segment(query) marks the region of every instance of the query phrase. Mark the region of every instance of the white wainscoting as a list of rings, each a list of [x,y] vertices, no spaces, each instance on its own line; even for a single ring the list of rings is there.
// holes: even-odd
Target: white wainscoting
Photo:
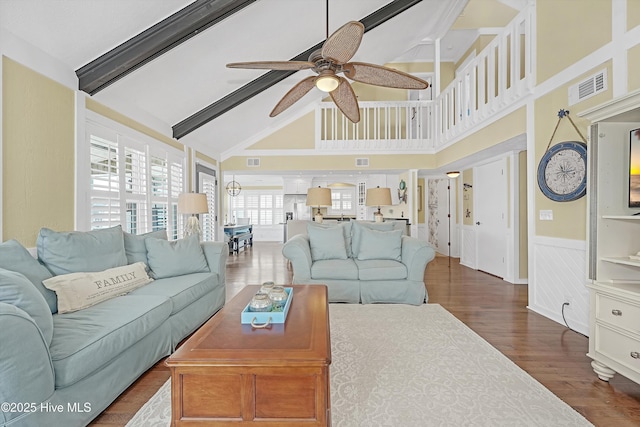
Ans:
[[[463,225],[461,228],[461,254],[460,263],[465,266],[473,269],[477,269],[476,248],[476,235],[475,230],[473,226],[467,226]]]
[[[529,300],[528,308],[563,325],[562,308],[564,302],[569,298],[571,305],[565,308],[565,318],[571,328],[588,336],[589,326],[589,293],[586,285],[587,281],[586,272],[586,241],[564,239],[536,236],[532,245],[533,253],[533,265],[529,267],[531,275],[528,288]]]

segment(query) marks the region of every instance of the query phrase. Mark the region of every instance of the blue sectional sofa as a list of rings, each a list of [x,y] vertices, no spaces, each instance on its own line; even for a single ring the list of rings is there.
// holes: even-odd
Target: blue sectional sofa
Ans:
[[[424,303],[428,298],[424,282],[424,273],[427,265],[435,256],[435,250],[426,242],[404,235],[403,231],[406,225],[403,221],[378,223],[359,221],[353,221],[329,225],[308,222],[306,234],[295,235],[284,244],[282,253],[291,263],[293,270],[293,284],[327,284],[329,302],[366,303],[403,303],[417,305]]]
[[[200,242],[188,239],[170,242],[160,232],[137,236],[125,233],[118,227],[98,231],[58,233],[44,228],[38,237],[38,260],[15,240],[0,243],[0,402],[6,402],[0,412],[0,426],[84,426],[98,415],[144,372],[173,351],[178,343],[195,330],[225,304],[225,268],[229,248],[222,242]],[[58,312],[58,294],[43,285],[53,279],[64,279],[78,272],[97,272],[132,265],[137,262],[144,262],[150,267],[148,273],[154,280],[124,295],[115,296],[86,308],[63,313]],[[128,277],[120,275],[108,282],[96,282],[100,286],[123,281]]]

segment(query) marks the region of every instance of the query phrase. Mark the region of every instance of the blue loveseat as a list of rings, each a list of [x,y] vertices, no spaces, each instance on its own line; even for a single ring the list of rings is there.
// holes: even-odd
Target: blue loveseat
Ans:
[[[225,301],[225,266],[229,248],[222,242],[198,242],[197,238],[168,242],[165,234],[153,233],[137,237],[123,232],[119,226],[98,231],[59,233],[43,228],[38,237],[38,260],[15,240],[0,243],[0,402],[7,402],[0,412],[0,426],[84,426],[98,415],[144,372],[175,349],[176,345],[221,308]],[[75,311],[58,313],[57,294],[43,285],[53,280],[63,280],[77,272],[95,272],[126,267],[142,261],[150,267],[148,273],[154,280],[130,292]],[[112,279],[113,283],[127,278],[123,275]]]
[[[366,303],[403,303],[417,305],[424,303],[428,299],[424,282],[424,273],[427,265],[435,256],[435,250],[426,242],[404,235],[403,231],[406,223],[402,221],[377,223],[361,221],[353,221],[329,225],[308,222],[306,234],[295,235],[284,244],[282,253],[291,263],[293,270],[293,284],[325,284],[328,289],[329,302]]]

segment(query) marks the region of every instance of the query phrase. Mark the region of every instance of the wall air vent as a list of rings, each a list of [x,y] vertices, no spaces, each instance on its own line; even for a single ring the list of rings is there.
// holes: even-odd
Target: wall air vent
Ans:
[[[357,167],[369,167],[369,158],[356,158],[355,165]]]
[[[247,167],[259,167],[260,165],[260,158],[247,158]]]
[[[574,85],[569,88],[569,95],[568,104],[573,105],[581,101],[591,97],[599,93],[607,90],[607,69],[603,69],[603,70]]]

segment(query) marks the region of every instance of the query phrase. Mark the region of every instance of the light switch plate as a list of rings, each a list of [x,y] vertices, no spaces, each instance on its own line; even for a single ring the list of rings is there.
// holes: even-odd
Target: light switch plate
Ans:
[[[551,210],[540,210],[539,213],[539,219],[543,221],[546,220],[548,221],[553,220],[553,211]]]

